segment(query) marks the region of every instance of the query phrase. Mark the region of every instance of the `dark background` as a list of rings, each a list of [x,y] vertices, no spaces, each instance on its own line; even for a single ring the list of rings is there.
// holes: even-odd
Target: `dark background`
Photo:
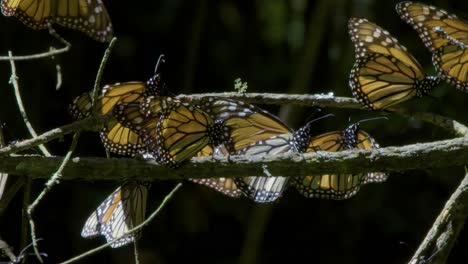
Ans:
[[[232,91],[234,79],[239,77],[248,82],[250,92],[301,93],[333,93],[339,96],[351,96],[347,83],[355,52],[347,32],[347,19],[352,16],[365,17],[387,29],[404,44],[421,63],[428,74],[434,74],[429,53],[413,29],[399,18],[394,9],[395,1],[358,0],[354,1],[336,0],[307,1],[303,0],[236,1],[220,0],[164,1],[105,1],[118,39],[104,73],[102,84],[136,80],[145,81],[152,73],[159,54],[166,54],[166,61],[161,70],[170,90],[175,93],[191,93]],[[415,170],[392,174],[387,183],[365,186],[354,198],[344,201],[332,201],[304,198],[292,189],[275,205],[257,205],[246,199],[231,199],[207,188],[187,182],[157,219],[144,229],[139,245],[142,263],[177,263],[183,261],[213,263],[238,263],[250,257],[258,263],[284,262],[343,263],[406,263],[420,243],[448,198],[463,177],[463,167],[448,167],[441,169]],[[72,122],[65,109],[74,97],[92,88],[97,70],[106,45],[95,42],[81,33],[56,26],[58,32],[73,44],[71,51],[55,58],[16,63],[21,91],[32,124],[39,133]],[[102,238],[87,240],[80,237],[81,228],[91,211],[118,186],[118,182],[90,182],[62,181],[42,202],[34,214],[42,252],[49,253],[48,262],[62,261],[104,243]],[[382,146],[395,146],[451,138],[447,131],[419,121],[388,114],[389,119],[366,123],[362,125]],[[0,16],[0,54],[5,56],[10,49],[17,55],[41,52],[58,43],[45,31],[35,31],[26,27],[16,19]],[[451,117],[466,124],[466,95],[445,83],[431,93],[433,98],[416,99],[403,105],[408,108],[420,111],[428,111]],[[29,136],[18,112],[10,81],[10,65],[3,61],[0,65],[0,120],[6,123],[5,133],[8,141],[25,139]],[[0,234],[18,253],[19,247],[22,196],[19,192],[0,219]],[[374,112],[333,109],[324,110],[337,116],[317,124],[317,133],[346,128],[349,122],[381,115]],[[131,246],[115,250],[106,250],[85,259],[80,263],[132,263],[132,250]],[[264,107],[279,115],[294,128],[299,128],[312,113],[312,109],[298,107],[281,109],[273,106]],[[82,135],[75,156],[105,156],[97,134],[89,132]],[[150,190],[147,212],[152,212],[176,182],[156,182]],[[468,258],[467,231],[462,231],[449,259],[449,263],[461,263]],[[468,18],[468,1],[434,1],[433,4],[456,12],[459,16]],[[72,138],[68,136],[61,140],[46,144],[54,155],[65,155]],[[62,66],[63,87],[55,91],[55,63]],[[43,189],[43,180],[33,184],[33,198]]]

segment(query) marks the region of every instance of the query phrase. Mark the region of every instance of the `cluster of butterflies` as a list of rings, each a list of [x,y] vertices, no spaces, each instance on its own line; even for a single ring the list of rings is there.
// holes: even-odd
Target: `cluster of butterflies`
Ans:
[[[313,120],[295,132],[276,116],[256,106],[237,100],[214,97],[182,100],[169,95],[160,75],[156,74],[146,82],[127,82],[104,86],[95,107],[99,115],[111,115],[111,120],[104,125],[100,133],[103,144],[108,151],[121,155],[132,156],[140,154],[149,154],[159,163],[175,169],[194,157],[217,155],[240,155],[263,156],[291,152],[306,153],[320,151],[338,151],[350,149],[378,149],[378,145],[370,135],[359,129],[359,122],[351,125],[343,131],[335,131],[320,135],[314,135]],[[260,203],[273,202],[279,198],[288,186],[293,185],[303,196],[338,200],[350,198],[357,193],[362,185],[372,182],[383,182],[388,178],[386,173],[376,173],[315,175],[292,178],[276,176],[272,177],[262,176],[222,178],[189,179],[194,182],[208,186],[230,197],[238,197],[245,196]],[[82,231],[84,238],[102,234],[110,241],[142,222],[145,215],[146,200],[149,183],[127,182],[114,191],[93,213],[88,219]],[[90,92],[86,92],[74,100],[70,107],[70,112],[74,118],[81,119],[90,115],[93,108]],[[116,241],[112,246],[117,247],[132,242],[136,236],[128,236]]]
[[[388,109],[395,105],[415,97],[421,97],[427,94],[431,89],[439,84],[441,79],[446,81],[464,92],[468,92],[468,22],[442,9],[421,3],[401,2],[396,5],[396,10],[402,19],[409,24],[416,30],[426,46],[432,53],[432,61],[438,73],[438,76],[427,76],[418,61],[387,31],[366,19],[351,18],[348,23],[349,33],[355,47],[356,61],[351,71],[349,82],[353,95],[367,108],[373,110]]]

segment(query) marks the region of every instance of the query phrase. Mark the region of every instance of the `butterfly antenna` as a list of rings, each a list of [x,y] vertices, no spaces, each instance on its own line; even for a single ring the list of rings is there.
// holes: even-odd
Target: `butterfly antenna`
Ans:
[[[308,122],[307,125],[315,122],[325,118],[332,117],[333,115],[333,117],[336,115],[332,114],[329,114],[322,116],[314,119]]]
[[[369,121],[384,119],[388,120],[388,117],[384,117],[384,116],[382,117],[377,117],[365,119],[360,120],[357,122],[355,122],[359,124],[361,123]]]
[[[429,261],[433,258],[446,246],[447,242],[444,242],[433,254],[426,259],[421,261],[420,263],[422,264],[426,264],[430,262]]]
[[[155,67],[154,74],[156,75],[159,69],[159,66],[163,63],[165,63],[165,55],[163,54],[162,53],[159,57]]]
[[[313,106],[311,110],[309,111],[310,113],[306,119],[307,122],[313,118],[315,116],[321,113],[322,113],[323,109],[322,108],[317,106]]]

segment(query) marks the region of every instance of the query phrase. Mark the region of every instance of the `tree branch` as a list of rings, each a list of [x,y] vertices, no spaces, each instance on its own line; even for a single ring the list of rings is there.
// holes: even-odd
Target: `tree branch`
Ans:
[[[301,176],[313,174],[336,173],[353,173],[377,171],[399,171],[432,167],[441,167],[465,165],[468,159],[468,137],[450,139],[421,144],[415,144],[399,147],[389,147],[373,150],[353,150],[337,152],[321,152],[304,154],[294,153],[263,157],[241,156],[195,158],[177,170],[169,169],[162,165],[156,164],[153,160],[147,161],[129,158],[113,158],[109,159],[96,157],[84,158],[73,158],[63,172],[63,179],[104,180],[120,180],[127,179],[151,181],[156,179],[163,180],[177,180],[191,178],[226,177],[230,176],[241,177],[263,175],[262,165],[266,165],[273,176]],[[2,171],[11,174],[27,175],[32,178],[48,178],[61,163],[63,157],[16,156],[7,157],[0,158],[0,167]]]
[[[446,263],[446,260],[465,222],[468,215],[468,172],[458,187],[446,203],[444,207],[428,232],[425,238],[409,262],[411,264],[428,263],[428,258],[436,252],[432,259],[431,263]]]
[[[347,97],[335,97],[332,93],[326,94],[284,94],[262,93],[211,93],[187,95],[179,95],[178,98],[185,99],[199,99],[203,97],[209,96],[229,98],[243,101],[249,103],[264,104],[287,105],[292,104],[311,107],[314,106],[347,109],[368,110],[363,107],[356,99]],[[455,120],[432,113],[420,112],[411,112],[404,109],[396,108],[383,111],[372,111],[375,113],[379,113],[383,114],[394,113],[402,116],[415,118],[427,122],[445,129],[457,136],[468,136],[468,127]]]
[[[61,127],[53,129],[38,136],[33,138],[14,143],[0,149],[0,156],[19,152],[28,149],[32,148],[39,145],[64,136],[71,133],[83,130],[99,131],[104,123],[110,119],[110,116],[93,116],[65,125]]]

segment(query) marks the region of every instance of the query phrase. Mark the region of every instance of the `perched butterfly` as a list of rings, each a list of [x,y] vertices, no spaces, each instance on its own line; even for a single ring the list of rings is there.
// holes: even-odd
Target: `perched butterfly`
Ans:
[[[105,115],[111,113],[118,103],[140,102],[146,97],[150,95],[161,94],[164,88],[159,75],[156,75],[145,83],[141,82],[132,82],[118,83],[111,85],[107,85],[103,87],[102,94],[98,99],[97,104],[97,110],[98,114]],[[145,150],[141,137],[130,129],[124,126],[115,119],[112,119],[106,123],[100,133],[101,139],[106,149],[114,153],[125,155],[134,155]],[[69,108],[69,111],[75,119],[81,119],[90,115],[92,109],[91,96],[91,92],[87,92],[76,98]]]
[[[283,193],[289,184],[289,177],[273,176],[267,175],[271,177],[249,177],[235,178],[234,180],[238,187],[238,188],[242,190],[246,196],[257,202],[272,202],[278,199]],[[254,156],[266,156],[292,152],[299,152],[297,138],[296,134],[290,130],[286,133],[285,133],[255,142],[244,148],[236,152],[236,154],[240,154]],[[308,128],[311,128],[311,124],[321,119],[332,116],[333,115],[327,115],[320,117],[313,120],[308,123]]]
[[[124,126],[129,128],[137,133],[143,134],[145,138],[149,138],[149,146],[145,150],[153,154],[157,152],[158,145],[156,139],[158,136],[156,128],[157,125],[160,120],[160,114],[156,113],[148,115],[148,113],[144,114],[141,109],[140,103],[126,103],[120,104],[114,109],[114,114],[119,122]],[[198,178],[189,180],[199,184],[208,186],[228,196],[238,198],[241,194],[232,179],[228,178]],[[194,156],[199,157],[203,157],[220,154],[226,156],[228,154],[224,147],[220,146],[215,148],[214,155],[213,152],[213,148],[209,145],[207,145]]]
[[[114,114],[121,123],[138,133],[143,140],[147,151],[154,156],[157,162],[175,168],[185,161],[190,159],[207,146],[215,147],[224,144],[224,139],[226,135],[225,128],[221,121],[212,119],[208,114],[191,104],[171,97],[159,96],[151,96],[146,98],[137,107],[136,103],[122,104],[117,108]]]
[[[252,105],[236,100],[224,98],[208,97],[203,97],[200,101],[196,102],[197,106],[207,113],[215,120],[222,120],[224,126],[228,128],[228,133],[229,142],[225,143],[229,151],[233,153],[246,147],[255,142],[269,138],[278,135],[293,131],[277,117],[264,110]]]
[[[267,145],[270,144],[275,145],[277,141],[287,142],[278,135],[289,134],[293,131],[277,117],[264,110],[252,105],[236,100],[224,98],[209,97],[205,97],[195,103],[202,109],[210,115],[214,119],[223,121],[223,125],[227,128],[228,134],[225,145],[231,154],[265,155],[282,153],[283,149],[273,147],[263,153],[259,153],[258,149],[263,148],[263,144]],[[246,196],[257,202],[272,202],[281,196],[287,182],[287,178],[281,177],[255,177],[234,178],[234,183]]]
[[[146,204],[149,185],[144,184],[128,182],[119,187],[108,197],[98,207],[88,218],[82,230],[81,237],[93,237],[99,235],[104,235],[108,243],[116,238],[117,240],[110,246],[114,248],[120,247],[132,242],[139,236],[139,232],[123,237],[121,237],[130,230],[143,222],[145,218]]]
[[[417,96],[422,97],[435,86],[440,82],[439,78],[432,76],[426,76],[421,66],[412,55],[408,53],[405,47],[399,44],[397,40],[389,34],[389,32],[374,24],[365,19],[351,18],[348,23],[349,33],[355,46],[356,60],[351,72],[349,82],[353,95],[358,99],[361,104],[372,110],[385,109]]]
[[[189,180],[196,183],[207,186],[211,188],[228,196],[235,198],[239,198],[242,194],[242,193],[237,186],[232,178],[226,178],[223,177],[219,178],[190,178]],[[221,155],[226,156],[229,154],[224,146],[220,146],[216,147],[214,152],[210,145],[205,147],[198,153],[197,153],[196,157],[205,157],[213,155]]]
[[[309,198],[313,197],[318,198],[340,200],[349,198],[355,195],[359,190],[362,185],[373,182],[383,182],[387,180],[388,175],[384,173],[376,172],[371,173],[353,174],[330,174],[299,177],[294,178],[292,183],[301,194]],[[352,149],[374,149],[380,147],[371,136],[365,132],[359,129],[359,123],[368,120],[364,120],[351,125],[345,131],[336,131],[323,134],[315,137],[311,137],[310,129],[307,125],[295,132],[295,141],[299,152],[303,152],[328,151],[335,152]]]
[[[426,46],[432,53],[432,60],[441,77],[464,92],[468,92],[468,49],[466,48],[468,44],[468,22],[442,9],[421,3],[401,2],[396,5],[396,9],[401,18],[416,30]]]
[[[101,0],[2,0],[1,6],[2,12],[5,16],[15,16],[26,25],[34,29],[42,29],[46,28],[51,24],[56,23],[69,28],[81,31],[97,41],[103,42],[107,42],[111,40],[113,35],[113,30],[110,18],[104,5]]]

